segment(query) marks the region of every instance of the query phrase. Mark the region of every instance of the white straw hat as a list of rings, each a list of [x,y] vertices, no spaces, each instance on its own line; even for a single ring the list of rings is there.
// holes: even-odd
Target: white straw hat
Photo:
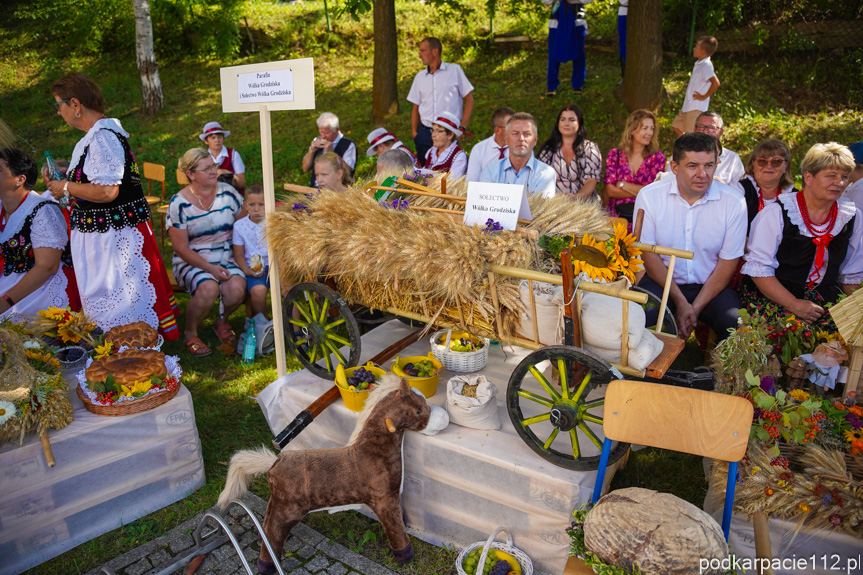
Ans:
[[[370,146],[365,154],[370,157],[375,155],[375,148],[380,144],[392,140],[396,140],[395,135],[383,128],[376,128],[367,136],[367,140]]]
[[[438,118],[433,121],[433,124],[439,125],[452,132],[456,135],[456,138],[462,136],[463,132],[460,128],[459,121],[452,113],[445,111],[444,110]]]
[[[221,126],[219,122],[212,121],[205,124],[202,132],[199,136],[199,138],[202,142],[206,142],[206,138],[211,135],[219,133],[223,134],[225,138],[230,135],[230,131],[224,130]]]

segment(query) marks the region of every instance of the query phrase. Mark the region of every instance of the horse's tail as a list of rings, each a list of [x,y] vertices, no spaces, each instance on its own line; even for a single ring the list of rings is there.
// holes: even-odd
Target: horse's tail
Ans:
[[[262,446],[256,450],[241,450],[234,454],[231,458],[225,487],[218,499],[217,504],[220,509],[225,509],[231,501],[238,498],[247,491],[249,483],[253,478],[266,472],[271,468],[278,456],[272,451],[264,446]]]

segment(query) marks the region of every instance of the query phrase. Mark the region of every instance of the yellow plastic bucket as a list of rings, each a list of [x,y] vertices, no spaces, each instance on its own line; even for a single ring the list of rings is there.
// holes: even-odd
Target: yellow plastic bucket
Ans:
[[[436,392],[440,377],[440,372],[443,367],[442,363],[433,357],[431,352],[426,356],[411,356],[403,358],[397,358],[392,367],[392,372],[396,375],[406,378],[410,386],[415,388],[421,392],[426,398],[432,397]],[[404,371],[403,366],[409,363],[416,363],[423,360],[430,360],[435,367],[435,371],[433,375],[426,377],[414,377],[407,375]]]
[[[373,390],[359,390],[355,391],[345,387],[337,382],[338,388],[345,405],[348,409],[357,412],[362,411],[366,400],[369,394]],[[372,362],[368,362],[365,366],[359,366],[345,369],[346,378],[353,377],[353,373],[360,367],[365,367],[366,370],[372,372],[377,380],[386,375],[386,371],[376,366]]]

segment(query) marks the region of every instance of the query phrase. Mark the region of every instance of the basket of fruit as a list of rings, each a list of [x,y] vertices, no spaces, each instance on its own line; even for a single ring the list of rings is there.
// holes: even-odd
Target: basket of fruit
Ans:
[[[371,390],[375,388],[379,381],[387,372],[369,361],[365,366],[354,367],[345,369],[340,363],[337,367],[335,381],[345,405],[348,409],[357,412],[362,411],[365,402]]]
[[[506,529],[501,527],[496,530],[485,542],[478,542],[470,545],[461,551],[456,559],[457,575],[533,575],[533,566],[531,560],[525,553],[513,545],[512,537]],[[502,531],[506,536],[506,542],[495,541],[495,539]]]
[[[398,376],[406,378],[410,386],[415,388],[421,392],[426,398],[430,398],[435,394],[440,377],[440,371],[443,367],[442,363],[436,359],[429,352],[428,356],[413,356],[402,358],[397,357],[392,367],[392,372]]]
[[[486,338],[480,338],[463,331],[457,332],[450,330],[442,330],[435,333],[430,340],[431,348],[434,356],[448,371],[467,373],[479,371],[487,364],[488,354],[490,340]]]

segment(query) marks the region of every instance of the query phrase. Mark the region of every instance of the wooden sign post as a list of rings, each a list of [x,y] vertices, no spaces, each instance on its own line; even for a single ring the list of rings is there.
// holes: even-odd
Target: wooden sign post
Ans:
[[[313,59],[305,58],[230,67],[220,68],[223,113],[258,112],[260,116],[262,170],[266,212],[271,213],[275,212],[275,200],[270,111],[315,109],[314,70]],[[287,374],[280,280],[278,266],[272,246],[268,242],[269,270],[277,370],[279,377]]]

